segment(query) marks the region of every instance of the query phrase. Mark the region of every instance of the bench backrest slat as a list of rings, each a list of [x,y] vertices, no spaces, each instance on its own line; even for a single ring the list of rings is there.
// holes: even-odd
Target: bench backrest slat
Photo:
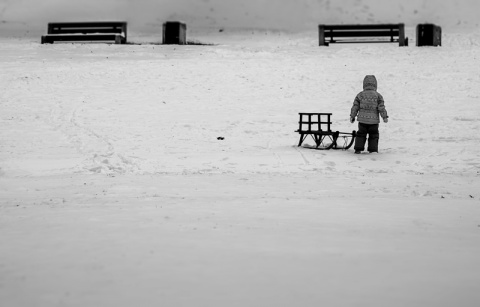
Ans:
[[[67,27],[82,27],[86,26],[95,27],[101,27],[120,26],[124,26],[128,23],[127,22],[115,21],[108,21],[92,22],[86,21],[88,22],[50,22],[49,25],[52,25],[59,26],[59,25]]]
[[[337,31],[333,32],[333,31],[326,30],[325,32],[325,36],[328,37],[332,37],[330,36],[337,37],[382,37],[399,36],[399,31],[397,30],[374,31]]]
[[[367,30],[384,29],[399,29],[399,27],[404,24],[356,24],[353,24],[349,25],[321,25],[324,26],[324,29],[342,30],[363,29]]]
[[[57,34],[80,33],[122,33],[122,32],[126,34],[127,26],[127,22],[55,22],[48,24],[48,34]]]
[[[67,29],[61,28],[55,28],[50,31],[49,30],[49,34],[68,34],[81,33],[85,34],[98,33],[116,33],[121,34],[119,33],[125,32],[120,28],[102,29],[96,28],[98,29],[74,28]]]

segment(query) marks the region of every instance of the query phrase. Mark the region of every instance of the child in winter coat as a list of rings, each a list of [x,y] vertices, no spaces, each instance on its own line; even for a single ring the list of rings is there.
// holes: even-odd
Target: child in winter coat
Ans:
[[[368,134],[368,145],[367,149],[370,153],[378,151],[379,130],[380,116],[381,116],[384,122],[388,123],[388,117],[383,98],[381,94],[377,92],[377,81],[374,75],[368,75],[364,78],[363,85],[363,91],[358,94],[355,98],[353,105],[351,109],[350,118],[352,124],[357,116],[358,124],[358,129],[355,141],[354,149],[356,154],[360,154],[364,150]]]

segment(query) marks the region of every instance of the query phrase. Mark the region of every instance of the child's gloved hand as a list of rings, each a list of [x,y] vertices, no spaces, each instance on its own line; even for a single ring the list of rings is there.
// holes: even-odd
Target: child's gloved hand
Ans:
[[[383,119],[384,123],[388,123],[388,118],[385,118]]]
[[[354,117],[350,117],[350,122],[353,123],[354,123],[355,119]]]

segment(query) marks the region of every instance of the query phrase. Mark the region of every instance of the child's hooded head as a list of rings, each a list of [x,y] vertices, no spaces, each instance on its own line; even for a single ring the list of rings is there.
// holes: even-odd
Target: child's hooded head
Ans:
[[[366,75],[363,82],[363,89],[366,90],[377,90],[377,81],[374,75]]]

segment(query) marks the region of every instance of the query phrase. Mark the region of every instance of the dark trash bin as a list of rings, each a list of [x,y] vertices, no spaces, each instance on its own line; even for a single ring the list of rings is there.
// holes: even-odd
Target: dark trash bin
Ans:
[[[176,44],[183,45],[187,43],[186,38],[186,24],[181,22],[167,22],[163,24],[163,44]]]
[[[441,27],[433,24],[418,24],[416,28],[416,46],[441,46]]]

